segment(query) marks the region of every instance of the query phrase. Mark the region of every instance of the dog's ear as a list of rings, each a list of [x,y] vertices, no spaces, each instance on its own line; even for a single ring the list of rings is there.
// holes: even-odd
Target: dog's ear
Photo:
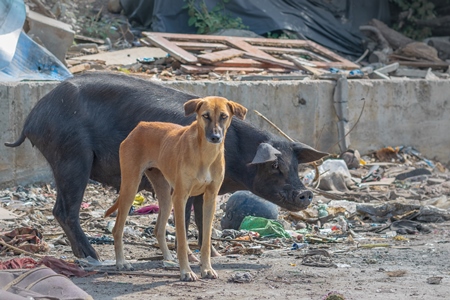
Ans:
[[[234,115],[240,119],[244,120],[247,112],[247,109],[243,106],[237,103],[232,101],[228,101],[228,103],[227,103],[231,111]]]
[[[196,99],[192,99],[188,101],[184,104],[185,116],[188,116],[198,111],[204,101],[202,98],[198,98]]]

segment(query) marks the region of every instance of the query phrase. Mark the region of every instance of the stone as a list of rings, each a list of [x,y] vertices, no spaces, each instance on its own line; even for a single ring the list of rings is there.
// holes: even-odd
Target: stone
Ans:
[[[64,23],[45,16],[30,10],[27,12],[27,16],[25,30],[28,35],[36,37],[41,41],[47,50],[48,50],[62,62],[66,65],[65,56],[68,49],[72,44],[75,34],[70,25]]]

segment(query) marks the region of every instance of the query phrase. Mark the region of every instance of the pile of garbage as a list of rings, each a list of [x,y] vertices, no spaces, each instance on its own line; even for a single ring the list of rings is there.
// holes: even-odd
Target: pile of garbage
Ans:
[[[232,257],[246,255],[261,256],[280,251],[303,251],[305,265],[326,266],[335,266],[329,254],[320,251],[323,244],[332,245],[344,244],[359,248],[388,247],[406,242],[411,235],[430,234],[438,223],[450,220],[450,171],[439,163],[425,158],[413,147],[389,147],[361,157],[357,151],[347,151],[339,157],[326,159],[320,166],[312,165],[303,166],[300,175],[303,181],[316,194],[313,202],[306,210],[295,212],[286,211],[246,191],[238,191],[231,195],[220,196],[213,232],[213,243],[220,254]],[[22,253],[55,256],[72,261],[69,244],[52,213],[55,197],[55,191],[50,184],[23,186],[0,190],[2,209],[0,217],[0,253],[13,257]],[[91,242],[99,247],[109,247],[113,242],[111,231],[114,225],[114,218],[103,219],[104,210],[118,197],[116,191],[91,182],[88,186],[81,208],[80,218],[83,229],[88,235]],[[157,202],[151,193],[143,191],[136,196],[124,231],[125,243],[158,248],[153,232],[158,210]],[[167,238],[170,247],[174,248],[175,234],[173,219],[169,218],[167,229]],[[191,248],[198,249],[196,241],[199,232],[191,225],[189,232]]]
[[[382,22],[389,18],[374,15],[372,20],[368,19],[369,13],[364,18],[368,20],[358,28],[350,30],[328,12],[306,1],[295,5],[295,14],[288,13],[279,7],[280,16],[266,16],[266,12],[257,5],[254,12],[274,19],[282,34],[291,39],[273,39],[280,34],[273,34],[267,26],[250,29],[229,29],[203,35],[192,34],[190,26],[179,26],[180,21],[174,22],[164,14],[173,9],[162,2],[154,7],[159,15],[153,18],[155,30],[138,30],[129,25],[136,17],[145,16],[151,21],[145,9],[152,10],[144,1],[134,10],[124,7],[125,15],[120,13],[122,9],[121,4],[135,6],[132,2],[128,3],[111,0],[99,7],[85,6],[81,3],[68,3],[52,0],[1,0],[0,7],[13,7],[1,15],[6,22],[0,22],[1,53],[0,62],[0,79],[4,81],[37,80],[61,80],[88,70],[105,70],[132,73],[161,80],[301,80],[306,78],[323,79],[335,79],[343,76],[349,78],[380,79],[409,78],[448,79],[448,39],[444,37],[431,37],[420,41],[411,39]],[[163,33],[175,25],[179,30],[169,31],[189,34],[179,34],[178,39],[149,39],[149,35]],[[187,11],[180,5],[180,17],[188,23]],[[283,16],[294,22],[287,27],[296,28],[295,32],[286,32],[286,20]],[[321,19],[321,24],[306,22],[308,17],[317,21]],[[236,0],[238,7],[246,4]],[[316,29],[325,27],[329,29],[325,31]]]

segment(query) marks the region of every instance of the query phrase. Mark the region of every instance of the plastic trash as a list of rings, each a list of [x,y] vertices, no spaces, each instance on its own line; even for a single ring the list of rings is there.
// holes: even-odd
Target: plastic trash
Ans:
[[[0,0],[0,66],[0,70],[9,65],[12,60],[14,56],[15,51],[26,15],[25,5],[23,1],[15,0]]]
[[[291,236],[286,232],[281,224],[274,220],[270,220],[265,218],[260,217],[246,216],[242,222],[239,229],[242,230],[247,230],[257,232],[259,233],[261,237],[279,237],[290,238]]]
[[[307,247],[307,244],[305,243],[293,243],[292,248],[291,246],[291,250],[299,250]]]
[[[359,69],[354,69],[356,70],[351,70],[349,73],[350,76],[364,76],[364,73]]]
[[[135,206],[139,206],[143,204],[145,200],[145,199],[141,194],[137,194],[135,197],[134,202],[133,200],[133,205]]]
[[[21,30],[24,23],[26,14],[24,2],[20,0],[0,0],[0,81],[42,80],[56,80],[61,81],[73,76],[69,70],[51,53],[46,49],[36,43]]]
[[[321,165],[318,168],[320,176],[319,184],[318,188],[327,191],[335,191],[346,192],[349,190],[347,188],[348,184],[352,184],[351,177],[347,166],[345,161],[341,159],[328,159]]]

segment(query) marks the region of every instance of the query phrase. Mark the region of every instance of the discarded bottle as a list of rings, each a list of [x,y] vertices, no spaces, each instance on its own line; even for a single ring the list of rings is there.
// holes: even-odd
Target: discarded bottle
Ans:
[[[302,180],[302,183],[307,186],[311,185],[315,177],[315,170],[312,170],[312,171],[308,173],[305,175],[304,176]]]
[[[307,247],[307,244],[305,243],[293,243],[292,248],[291,246],[291,250],[299,250]]]

